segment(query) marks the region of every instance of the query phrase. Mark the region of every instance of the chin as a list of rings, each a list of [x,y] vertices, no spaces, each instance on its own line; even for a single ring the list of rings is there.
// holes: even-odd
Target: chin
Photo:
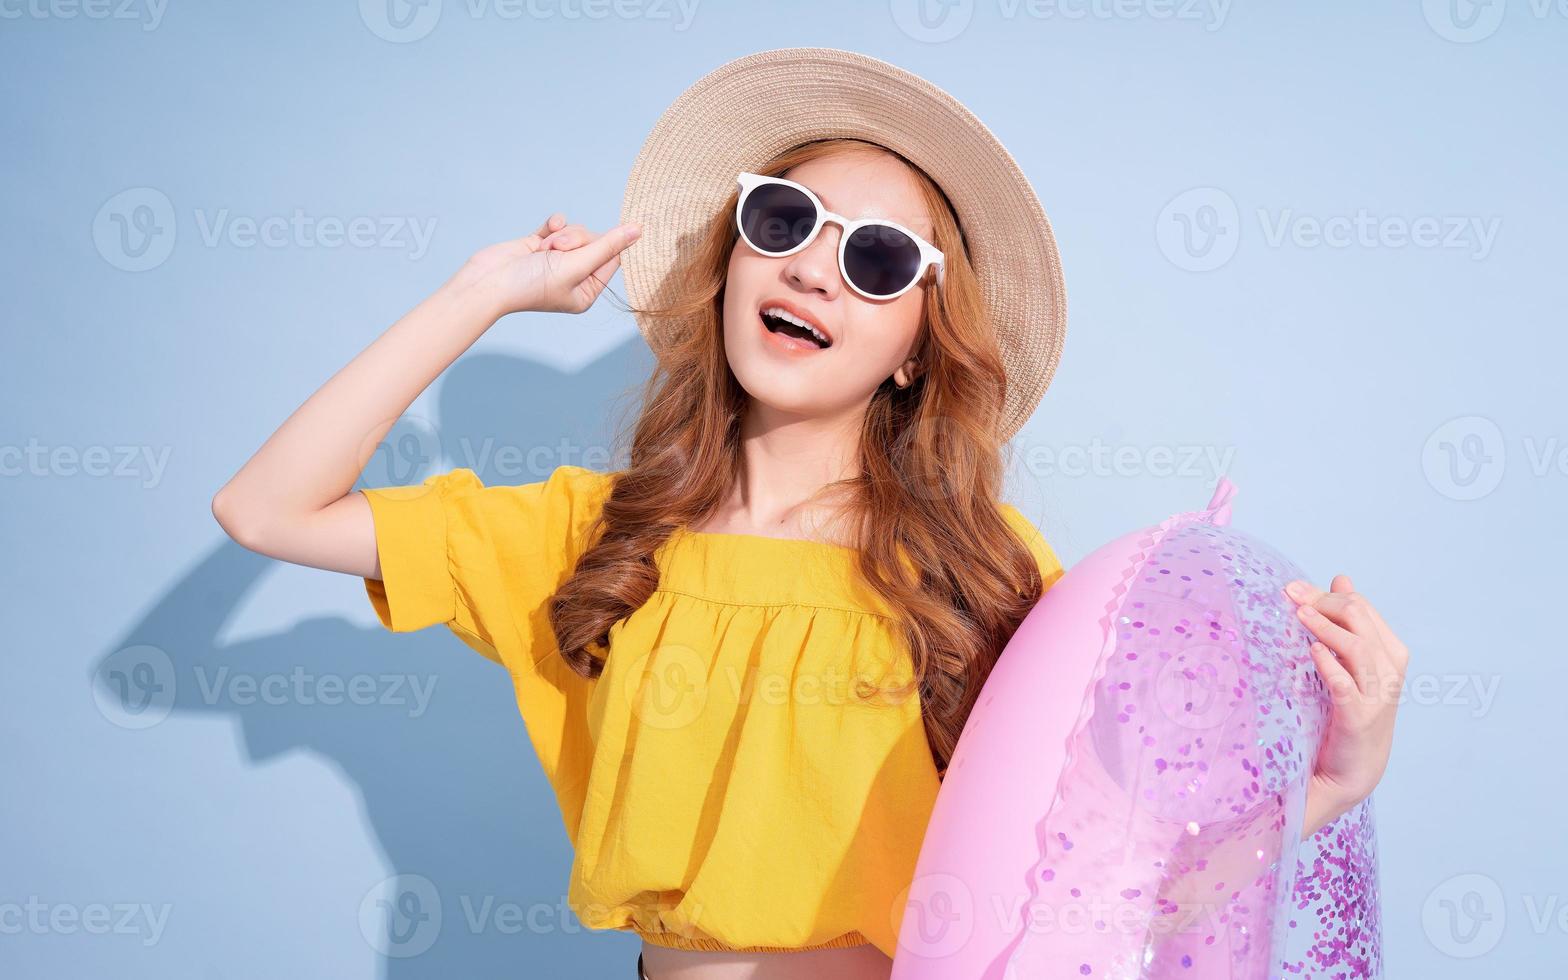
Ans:
[[[778,413],[807,417],[824,413],[824,385],[809,372],[780,372],[777,367],[760,356],[737,361],[730,360],[730,370],[751,400]]]
[[[727,319],[725,327],[725,346],[730,370],[742,388],[753,401],[779,414],[804,418],[825,415],[834,401],[831,389],[844,387],[845,379],[829,368],[830,361],[817,361],[815,356],[784,355],[768,348],[766,338],[747,329],[736,330]],[[741,318],[749,328],[753,318],[748,315]]]

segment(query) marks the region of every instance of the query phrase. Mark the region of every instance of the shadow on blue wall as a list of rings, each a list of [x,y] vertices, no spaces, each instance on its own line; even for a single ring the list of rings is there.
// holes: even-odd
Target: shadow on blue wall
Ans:
[[[147,711],[230,715],[239,721],[249,761],[258,763],[301,747],[330,759],[357,788],[363,801],[366,828],[387,858],[393,879],[365,882],[366,905],[343,911],[346,924],[359,915],[366,943],[380,954],[384,977],[536,976],[597,978],[634,975],[638,940],[631,933],[588,931],[564,906],[571,855],[561,816],[526,734],[508,675],[441,627],[399,635],[332,616],[304,620],[285,632],[220,646],[215,638],[273,561],[225,540],[176,584],[96,667],[98,694],[128,716]],[[653,366],[651,354],[639,336],[572,376],[517,357],[475,354],[454,363],[439,383],[439,441],[446,461],[475,469],[486,484],[533,482],[560,462],[605,467],[569,454],[574,446],[604,453],[615,418],[606,406],[630,407]],[[239,675],[289,678],[297,670],[315,677],[404,679],[378,683],[370,697],[329,709],[288,693],[272,702],[211,692]],[[546,471],[519,477],[515,462],[533,446]],[[397,482],[419,482],[439,459],[428,455]],[[367,473],[359,485],[383,485]]]

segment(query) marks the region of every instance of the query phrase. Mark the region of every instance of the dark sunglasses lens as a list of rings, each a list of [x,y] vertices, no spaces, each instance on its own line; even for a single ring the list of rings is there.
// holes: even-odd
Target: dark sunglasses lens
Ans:
[[[868,225],[857,229],[846,244],[844,260],[848,277],[857,288],[866,293],[884,295],[895,293],[913,281],[921,263],[920,246],[910,237],[891,227]]]
[[[740,215],[741,229],[750,243],[760,251],[779,253],[786,252],[802,243],[815,225],[816,209],[810,198],[796,188],[778,184],[762,184],[751,190],[742,206]]]

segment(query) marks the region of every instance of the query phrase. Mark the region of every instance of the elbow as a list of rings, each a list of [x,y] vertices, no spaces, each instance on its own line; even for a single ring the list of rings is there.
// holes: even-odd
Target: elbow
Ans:
[[[214,496],[211,503],[211,511],[218,524],[233,541],[249,551],[264,553],[262,524],[257,514],[235,499],[230,487],[224,486]]]

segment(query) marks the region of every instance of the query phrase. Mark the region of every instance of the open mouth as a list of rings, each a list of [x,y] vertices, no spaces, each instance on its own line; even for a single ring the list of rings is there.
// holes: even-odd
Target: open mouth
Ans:
[[[820,349],[827,349],[833,342],[825,334],[804,320],[789,311],[777,306],[770,306],[760,310],[760,317],[764,326],[769,332],[794,341],[801,346],[810,346]]]

